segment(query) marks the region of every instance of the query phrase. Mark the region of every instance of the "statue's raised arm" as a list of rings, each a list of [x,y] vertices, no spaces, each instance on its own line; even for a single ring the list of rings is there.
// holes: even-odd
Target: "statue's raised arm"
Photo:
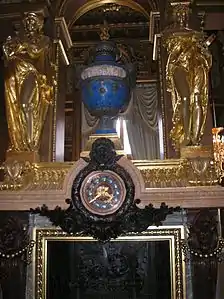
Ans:
[[[52,59],[51,55],[52,49],[50,39],[43,34],[43,17],[33,13],[27,13],[23,20],[24,33],[15,37],[8,37],[3,47],[3,51],[5,60],[5,91],[6,109],[9,133],[10,141],[10,146],[9,151],[20,152],[32,151],[37,153],[39,149],[40,140],[49,105],[52,103],[54,95],[54,76],[52,68]]]
[[[13,37],[9,36],[3,46],[3,52],[5,60],[6,61],[7,61],[14,57],[16,54],[20,49],[22,45],[20,43],[19,39],[17,37]]]

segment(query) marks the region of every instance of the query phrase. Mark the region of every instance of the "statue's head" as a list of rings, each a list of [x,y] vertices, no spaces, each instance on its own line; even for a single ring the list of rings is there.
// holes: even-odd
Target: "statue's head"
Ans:
[[[24,29],[26,33],[30,35],[35,35],[33,34],[39,33],[42,31],[44,23],[44,19],[42,15],[37,14],[37,13],[30,12],[26,14],[23,20]]]

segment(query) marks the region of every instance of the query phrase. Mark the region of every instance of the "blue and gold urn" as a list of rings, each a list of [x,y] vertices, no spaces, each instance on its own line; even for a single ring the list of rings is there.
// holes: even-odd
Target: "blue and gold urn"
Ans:
[[[92,61],[81,73],[81,90],[83,103],[88,110],[90,114],[99,117],[100,123],[99,127],[96,133],[101,134],[116,133],[113,120],[118,114],[123,112],[127,109],[131,96],[131,92],[135,83],[134,75],[135,73],[133,64],[124,65],[116,61],[119,55],[119,51],[115,43],[109,40],[103,40],[96,46]]]

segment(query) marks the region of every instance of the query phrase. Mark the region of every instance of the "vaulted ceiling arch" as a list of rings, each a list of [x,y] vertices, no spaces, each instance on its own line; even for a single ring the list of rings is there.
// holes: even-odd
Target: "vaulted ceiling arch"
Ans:
[[[128,7],[143,14],[148,20],[149,18],[149,13],[139,4],[135,1],[131,0],[115,0],[117,1],[111,0],[91,0],[93,1],[89,1],[77,10],[73,18],[69,23],[69,27],[73,25],[76,21],[86,13],[94,9],[106,4],[111,4],[115,3],[115,4]]]
[[[157,8],[157,0],[147,0],[149,1],[141,0],[61,0],[60,3],[60,7],[58,7],[58,15],[62,16],[63,15],[70,29],[76,21],[82,16],[92,10],[104,5],[110,4],[114,4],[122,6],[125,6],[144,15],[146,19],[150,20],[150,11],[158,9]]]

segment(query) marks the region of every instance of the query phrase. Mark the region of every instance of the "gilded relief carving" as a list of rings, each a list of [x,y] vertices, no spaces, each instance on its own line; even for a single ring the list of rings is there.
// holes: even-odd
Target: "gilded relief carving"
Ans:
[[[218,183],[217,175],[215,166],[212,159],[202,158],[196,158],[194,159],[168,160],[166,161],[148,162],[148,166],[145,162],[138,166],[138,167],[145,182],[146,187],[151,188],[181,187],[188,186],[203,186],[214,185]]]
[[[219,173],[212,159],[202,158],[194,158],[196,159],[166,160],[144,161],[133,161],[133,163],[140,172],[145,184],[145,188],[160,188],[175,187],[198,186],[209,186],[218,184],[219,181],[218,176]],[[40,190],[62,190],[66,177],[74,164],[72,162],[68,163],[36,163],[30,164],[29,162],[23,163],[15,161],[8,164],[3,167],[5,170],[5,180],[0,186],[0,190]]]

